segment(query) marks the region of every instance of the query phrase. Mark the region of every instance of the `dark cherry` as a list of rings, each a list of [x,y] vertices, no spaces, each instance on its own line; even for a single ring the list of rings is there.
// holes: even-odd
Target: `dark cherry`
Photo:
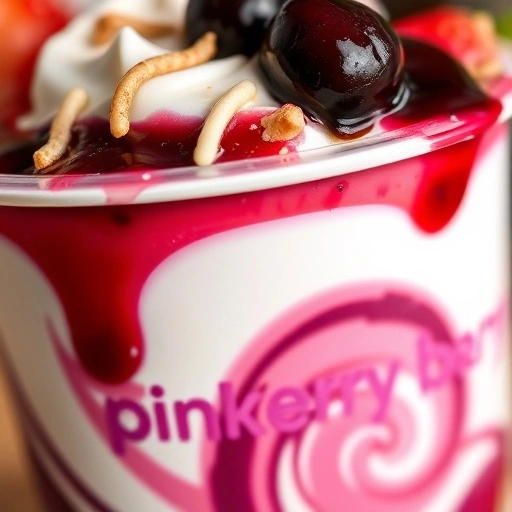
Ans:
[[[399,38],[388,23],[376,12],[362,4],[351,0],[291,0],[282,8],[269,29],[262,48],[260,62],[271,91],[279,101],[296,103],[313,117],[336,131],[343,136],[353,136],[359,134],[372,125],[377,117],[392,111],[400,104],[407,90],[403,76],[403,52]]]
[[[418,40],[403,38],[402,42],[404,50],[408,83],[410,96],[405,106],[381,122],[385,130],[389,130],[412,127],[417,124],[431,120],[438,116],[466,116],[475,110],[493,114],[501,110],[500,102],[489,97],[459,62],[439,48]]]
[[[428,43],[413,39],[402,38],[402,43],[404,50],[406,66],[409,84],[412,94],[412,99],[419,97],[424,101],[426,96],[438,101],[441,95],[449,91],[453,93],[452,103],[454,108],[461,106],[467,107],[470,100],[474,103],[484,101],[489,99],[472,76],[468,73],[464,66],[453,57],[442,50]],[[407,109],[419,107],[410,101]]]
[[[260,48],[266,31],[271,21],[286,0],[190,0],[187,10],[186,19],[186,32],[189,43],[193,43],[207,31],[214,31],[218,37],[218,49],[217,58],[222,58],[237,54],[254,55]]]

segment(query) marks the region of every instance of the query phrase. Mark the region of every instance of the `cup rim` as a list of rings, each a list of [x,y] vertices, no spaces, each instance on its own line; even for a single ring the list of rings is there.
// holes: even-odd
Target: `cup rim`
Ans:
[[[290,154],[227,162],[204,167],[191,166],[182,168],[132,171],[104,174],[45,176],[24,176],[0,174],[0,206],[37,207],[60,207],[93,206],[121,204],[141,204],[213,197],[275,188],[345,175],[406,160],[468,140],[485,128],[477,123],[462,123],[451,118],[430,127],[427,134],[421,124],[416,131],[410,127],[383,132],[378,130],[360,140]],[[497,124],[503,123],[512,118],[512,77],[504,79],[509,86],[501,98],[503,110]]]

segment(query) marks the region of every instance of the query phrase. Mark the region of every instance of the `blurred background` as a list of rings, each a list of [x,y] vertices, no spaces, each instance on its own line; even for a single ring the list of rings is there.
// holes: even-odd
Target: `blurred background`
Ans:
[[[389,9],[393,17],[403,16],[419,10],[420,9],[426,9],[440,5],[458,5],[467,6],[480,9],[492,10],[496,13],[512,9],[512,2],[509,0],[476,0],[458,1],[450,0],[443,2],[436,0],[384,0],[383,2]]]
[[[7,391],[7,384],[0,366],[0,511],[5,512],[40,512],[40,508],[32,480],[26,463],[25,454],[21,445],[17,425],[14,419],[14,413],[11,401]]]
[[[64,26],[74,13],[98,0],[0,0],[0,32],[4,41],[11,41],[0,46],[0,143],[16,115],[28,107],[28,90],[32,69],[42,42],[52,33]],[[26,461],[26,455],[21,444],[11,401],[8,392],[0,360],[0,512],[40,512],[41,510]],[[502,18],[501,28],[512,36],[512,0],[475,0],[442,2],[435,0],[382,0],[394,19],[421,10],[442,4],[463,5],[481,9],[491,10],[495,13],[508,13],[508,17]]]

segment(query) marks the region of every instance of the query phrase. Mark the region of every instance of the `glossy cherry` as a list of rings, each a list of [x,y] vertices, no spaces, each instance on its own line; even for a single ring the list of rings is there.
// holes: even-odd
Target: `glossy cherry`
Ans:
[[[269,29],[261,53],[261,65],[271,91],[278,100],[297,104],[313,117],[345,136],[354,136],[371,126],[377,117],[394,110],[401,102],[407,90],[403,76],[403,52],[399,38],[388,23],[377,13],[363,4],[350,0],[291,0],[282,8]]]
[[[186,32],[190,43],[194,42],[206,32],[211,30],[218,35],[218,49],[217,59],[237,54],[243,54],[250,56],[256,53],[260,48],[266,31],[272,19],[286,0],[190,0],[187,10],[186,21]]]
[[[474,110],[482,110],[491,117],[498,117],[502,107],[499,101],[491,98],[482,90],[480,86],[469,74],[463,65],[446,52],[428,43],[414,39],[402,38],[402,44],[404,49],[409,88],[411,93],[407,104],[397,112],[383,120],[382,124],[385,129],[407,128],[420,122],[432,121],[437,116],[449,116],[462,117]]]

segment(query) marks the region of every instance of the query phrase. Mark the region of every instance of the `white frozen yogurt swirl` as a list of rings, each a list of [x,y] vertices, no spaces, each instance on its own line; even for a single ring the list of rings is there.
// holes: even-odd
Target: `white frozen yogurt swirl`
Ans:
[[[149,41],[129,27],[122,28],[113,41],[106,45],[97,46],[92,44],[92,35],[97,21],[106,13],[124,14],[157,24],[168,23],[179,28],[183,27],[187,0],[107,0],[82,13],[62,31],[47,41],[40,54],[31,91],[32,111],[18,120],[18,127],[23,130],[35,129],[51,121],[69,90],[75,87],[85,88],[89,96],[89,104],[82,117],[96,116],[108,119],[111,100],[118,82],[128,70],[141,61],[171,51],[183,49],[186,45],[182,35],[176,35]],[[155,112],[165,110],[192,116],[206,117],[217,100],[228,90],[242,80],[252,80],[259,90],[254,106],[274,108],[279,105],[268,93],[261,76],[256,60],[237,55],[229,58],[212,61],[196,67],[155,78],[142,86],[135,96],[131,109],[131,119],[136,122],[146,119]],[[332,140],[320,127],[314,128],[308,124],[303,149],[332,144]],[[376,7],[374,0],[366,0],[367,4]]]

